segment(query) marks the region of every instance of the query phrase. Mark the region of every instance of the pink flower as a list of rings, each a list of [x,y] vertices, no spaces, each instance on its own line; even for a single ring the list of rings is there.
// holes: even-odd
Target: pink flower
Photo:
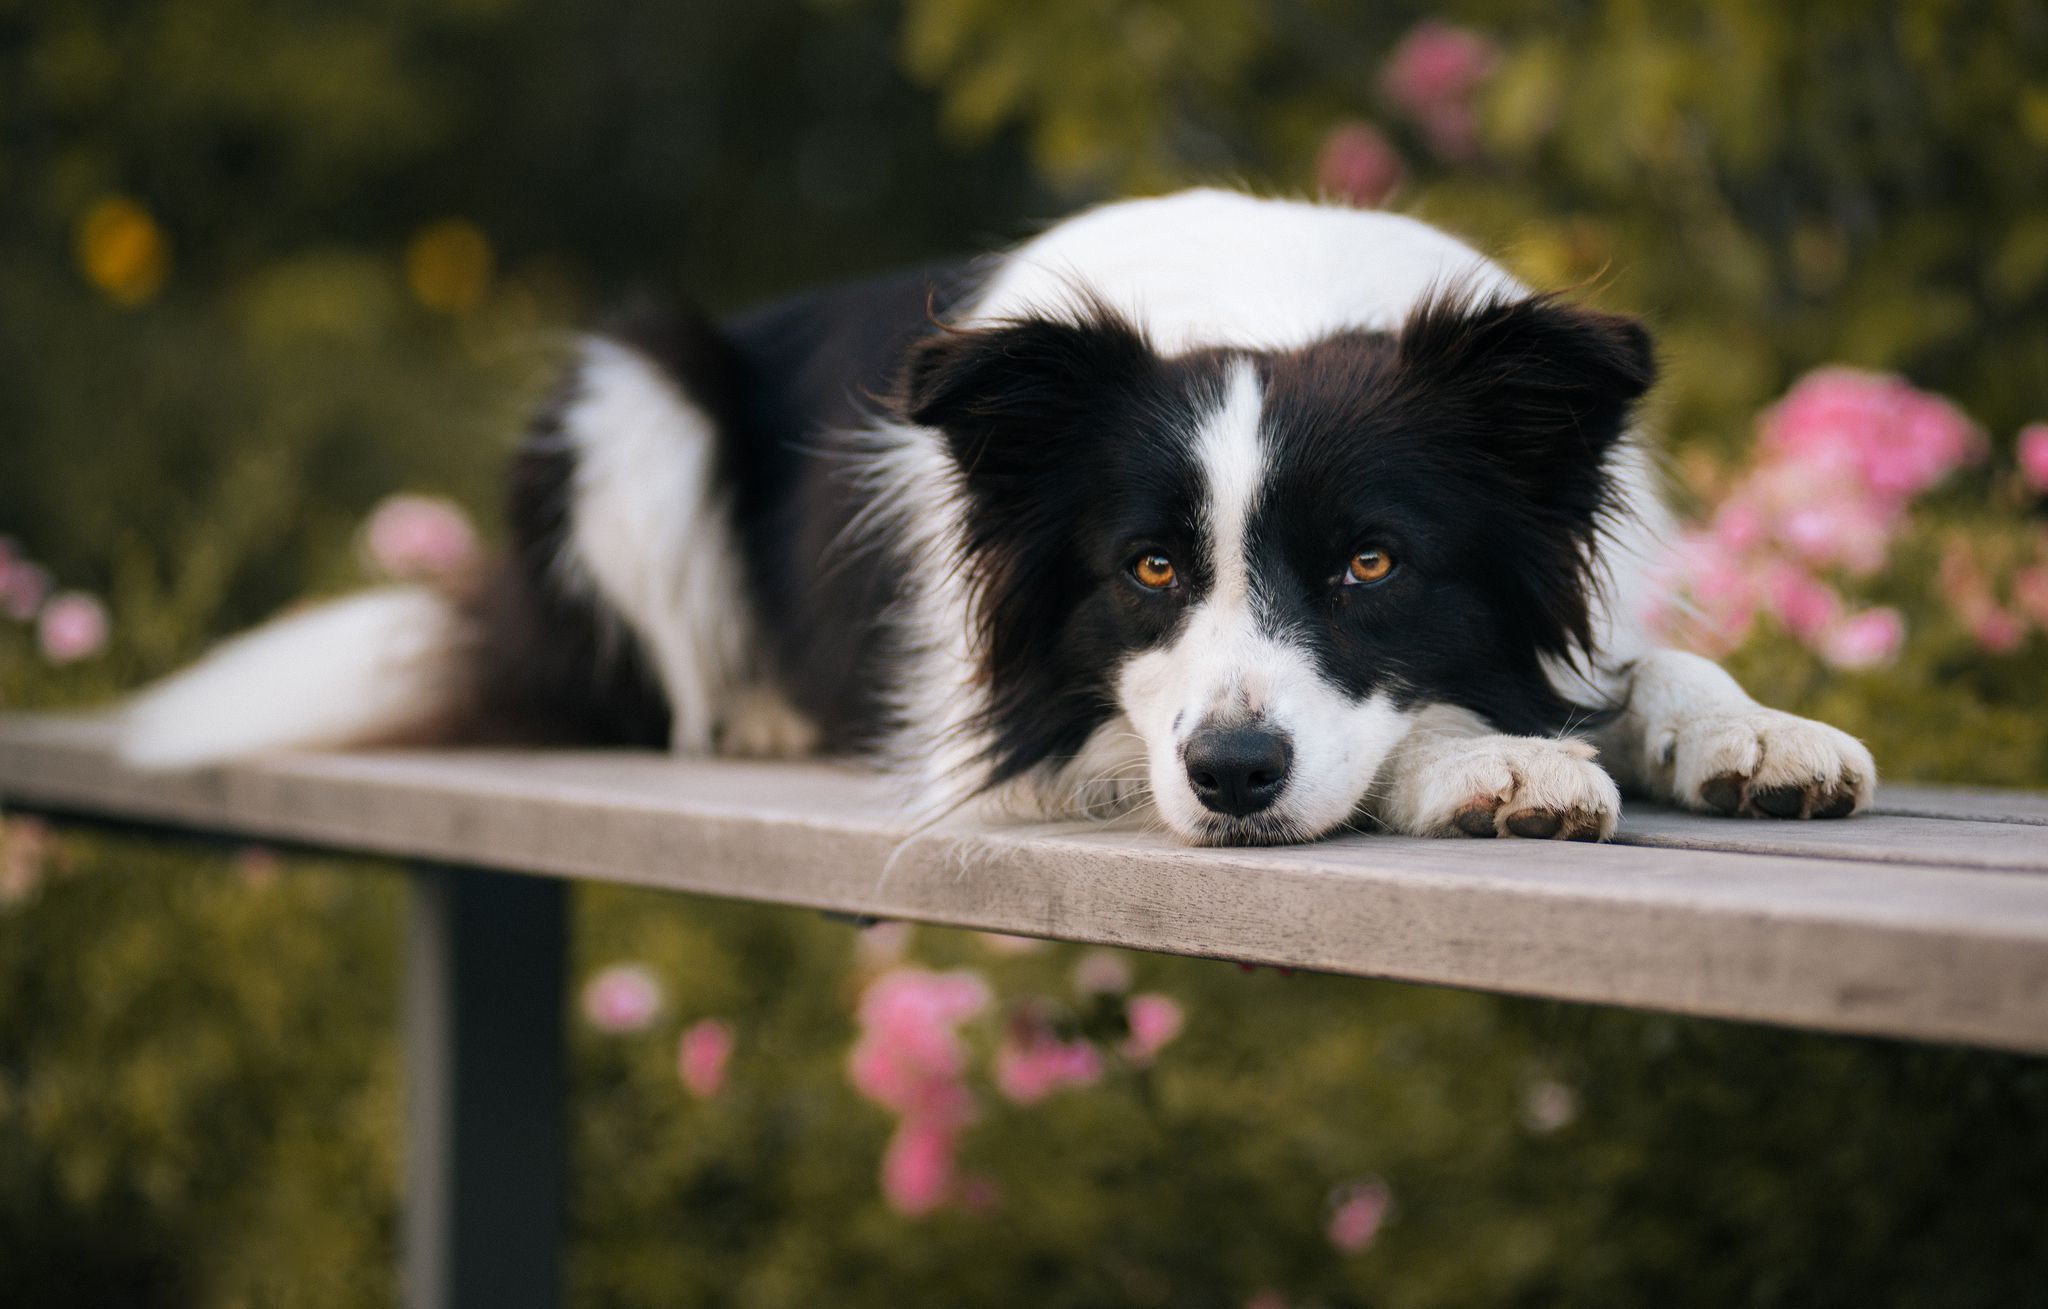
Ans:
[[[1378,128],[1366,122],[1348,122],[1334,127],[1326,136],[1317,155],[1316,176],[1319,189],[1324,195],[1363,208],[1375,208],[1383,204],[1405,181],[1407,170],[1402,157]]]
[[[1108,950],[1096,949],[1085,952],[1076,963],[1072,973],[1072,982],[1075,990],[1082,995],[1105,994],[1120,994],[1130,989],[1131,979],[1129,966],[1122,957]]]
[[[586,1019],[599,1031],[616,1035],[641,1031],[650,1026],[662,1007],[662,989],[652,971],[640,964],[617,964],[603,969],[587,983],[582,992],[582,1005]]]
[[[1767,539],[1770,530],[1769,519],[1763,508],[1750,499],[1738,494],[1729,497],[1714,514],[1709,527],[1709,538],[1717,548],[1729,555],[1741,555],[1755,549]]]
[[[1394,50],[1381,74],[1381,93],[1420,127],[1432,150],[1445,159],[1458,160],[1471,158],[1478,149],[1477,122],[1472,102],[1476,92],[1499,64],[1499,48],[1483,34],[1435,20],[1424,20],[1416,24]]]
[[[1975,616],[1970,625],[1971,635],[1980,647],[1990,653],[2003,654],[2012,652],[2024,642],[2027,632],[2026,624],[2021,616],[2007,609],[1995,606]]]
[[[703,1019],[684,1030],[678,1045],[677,1071],[680,1081],[690,1093],[702,1100],[717,1095],[724,1083],[735,1040],[731,1027],[721,1019]]]
[[[1795,566],[1780,565],[1768,569],[1764,581],[1765,594],[1773,612],[1795,638],[1812,646],[1832,628],[1842,613],[1843,603],[1840,595],[1831,587]]]
[[[1916,495],[1933,487],[1958,467],[1981,458],[1986,447],[1982,435],[1953,404],[1939,396],[1917,390],[1899,377],[1833,366],[1809,373],[1763,418],[1761,453],[1798,465],[1806,473],[1810,493],[1826,493],[1842,478],[1849,489],[1866,493],[1882,508],[1895,510]]]
[[[1269,1288],[1254,1293],[1246,1302],[1245,1309],[1288,1309],[1286,1299],[1276,1290]]]
[[[359,536],[359,550],[370,570],[393,578],[446,580],[459,577],[475,566],[480,552],[475,531],[463,510],[445,498],[404,494],[387,497],[372,511]]]
[[[1904,523],[1901,514],[1881,511],[1875,503],[1844,494],[1810,499],[1785,509],[1777,522],[1777,536],[1794,555],[1815,566],[1838,565],[1864,576],[1879,569],[1887,558],[1893,536]]]
[[[881,1172],[883,1194],[888,1203],[899,1212],[914,1217],[930,1213],[946,1202],[953,1189],[958,1131],[943,1123],[913,1116],[900,1123],[885,1151]]]
[[[1753,626],[1759,601],[1757,583],[1741,556],[1731,553],[1712,537],[1695,533],[1680,538],[1663,571],[1667,586],[1683,594],[1683,602],[1659,616],[1654,626],[1666,636],[1704,654],[1719,656],[1735,649],[1747,638]]]
[[[1897,609],[1885,607],[1868,609],[1844,618],[1823,636],[1818,650],[1831,665],[1846,669],[1866,669],[1890,663],[1896,656],[1902,644],[1905,631],[1903,618]]]
[[[957,1047],[948,1051],[946,1067],[921,1066],[912,1052],[871,1035],[863,1036],[849,1055],[848,1079],[863,1096],[900,1115],[963,1123],[973,1117],[973,1099],[960,1080],[964,1055]]]
[[[71,663],[93,656],[102,650],[108,638],[109,624],[106,610],[98,599],[80,592],[66,592],[53,597],[43,606],[38,624],[38,642],[45,656],[53,665]]]
[[[1141,1065],[1150,1063],[1163,1048],[1177,1038],[1184,1025],[1184,1012],[1179,1004],[1169,996],[1153,993],[1143,993],[1130,997],[1127,1008],[1128,1036],[1121,1046],[1121,1052],[1130,1062]]]
[[[2037,494],[2048,494],[2048,423],[2034,423],[2022,429],[2017,438],[2016,449],[2018,465],[2025,485]]]
[[[1033,1104],[1058,1090],[1094,1084],[1104,1071],[1101,1051],[1088,1040],[1062,1040],[1051,1030],[1042,1015],[1025,1008],[1016,1014],[997,1052],[994,1075],[998,1091],[1017,1104]]]
[[[26,622],[35,618],[49,594],[51,582],[48,572],[32,562],[11,553],[0,558],[0,611],[15,621]]]
[[[979,974],[962,968],[942,973],[911,967],[896,968],[876,979],[862,994],[857,1017],[864,1027],[894,1031],[906,1036],[922,1036],[957,1024],[981,1013],[992,999],[987,983]]]
[[[980,1012],[991,1002],[987,984],[979,975],[965,970],[941,973],[901,966],[877,978],[863,993],[858,1013],[862,1033],[849,1055],[849,1078],[862,1095],[898,1113],[963,1114],[967,1096],[956,1084],[965,1067],[965,1048],[955,1028]]]
[[[967,1054],[957,1026],[981,1013],[992,1000],[986,981],[978,974],[964,969],[941,973],[899,966],[875,979],[863,992],[856,1015],[862,1031],[848,1057],[848,1078],[863,1095],[899,1115],[901,1120],[882,1161],[882,1190],[890,1205],[913,1217],[927,1213],[954,1197],[954,1157],[959,1132],[974,1116],[974,1100],[961,1082]]]
[[[1362,1252],[1374,1242],[1391,1208],[1391,1192],[1385,1184],[1375,1179],[1349,1184],[1336,1194],[1326,1231],[1329,1241],[1339,1251],[1347,1254]]]
[[[1093,1084],[1101,1076],[1102,1064],[1099,1049],[1085,1041],[1049,1041],[1004,1044],[998,1051],[995,1072],[997,1087],[1006,1097],[1019,1104],[1036,1103],[1058,1090]]]
[[[985,979],[967,969],[941,973],[900,966],[876,979],[863,993],[857,1016],[862,1032],[848,1056],[848,1078],[862,1095],[901,1116],[907,1129],[913,1122],[925,1128],[953,1133],[974,1117],[974,1100],[963,1084],[966,1049],[956,1028],[985,1009],[991,998]],[[890,1186],[885,1159],[884,1187]]]

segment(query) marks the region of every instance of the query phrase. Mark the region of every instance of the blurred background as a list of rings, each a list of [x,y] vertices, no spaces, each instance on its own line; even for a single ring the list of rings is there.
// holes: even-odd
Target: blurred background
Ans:
[[[992,247],[1091,201],[1205,180],[1406,210],[1463,233],[1529,279],[1653,321],[1668,370],[1654,409],[1690,527],[1673,638],[1726,657],[1760,697],[1860,732],[1893,778],[2048,787],[2048,5],[2011,0],[1338,3],[1334,0],[673,0],[0,0],[0,707],[99,702],[299,597],[465,567],[495,537],[497,467],[563,331],[618,297],[648,290],[727,309],[816,280]],[[1104,953],[609,890],[578,894],[573,1302],[580,1305],[1773,1306],[2028,1305],[2048,1294],[2048,1064],[2027,1060]],[[399,873],[385,867],[82,835],[0,817],[0,1304],[381,1306],[392,1301]],[[939,1087],[947,1114],[906,1110],[905,1078]]]

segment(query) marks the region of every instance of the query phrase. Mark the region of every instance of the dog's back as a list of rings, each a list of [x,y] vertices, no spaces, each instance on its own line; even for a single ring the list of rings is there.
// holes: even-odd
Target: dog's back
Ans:
[[[774,754],[871,748],[890,725],[881,680],[901,568],[888,552],[863,547],[857,527],[867,492],[858,473],[862,435],[886,406],[901,352],[955,303],[973,275],[965,265],[901,272],[814,290],[714,323],[687,304],[640,304],[579,341],[509,464],[505,550],[482,580],[461,593],[395,586],[289,614],[221,646],[197,665],[143,693],[125,714],[127,757],[150,766],[188,766],[276,748],[436,742],[577,743]]]

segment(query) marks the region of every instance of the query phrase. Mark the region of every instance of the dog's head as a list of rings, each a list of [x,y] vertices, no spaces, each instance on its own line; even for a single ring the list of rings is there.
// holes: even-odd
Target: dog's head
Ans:
[[[1482,299],[1452,294],[1432,298],[1394,332],[1348,331],[1290,351],[1205,350],[1162,357],[1135,326],[1104,307],[937,333],[912,350],[902,380],[903,416],[942,435],[965,492],[959,520],[981,656],[990,785],[1069,761],[1100,731],[1130,729],[1141,739],[1151,797],[1174,832],[1195,842],[1257,842],[1314,838],[1348,821],[1419,707],[1440,701],[1470,708],[1504,731],[1556,731],[1569,711],[1544,675],[1543,659],[1588,648],[1594,541],[1612,500],[1608,458],[1654,373],[1649,337],[1638,323],[1544,298]]]

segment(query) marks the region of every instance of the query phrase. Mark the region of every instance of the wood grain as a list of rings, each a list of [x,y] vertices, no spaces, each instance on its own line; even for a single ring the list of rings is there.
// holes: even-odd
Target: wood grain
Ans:
[[[2038,825],[1973,817],[1869,817],[1800,827],[1649,812],[1630,820],[1627,845],[1420,840],[1370,834],[1281,849],[1193,850],[1118,824],[978,825],[956,822],[912,833],[885,782],[835,766],[678,760],[650,754],[486,751],[290,755],[187,774],[136,774],[110,759],[106,727],[84,719],[0,717],[0,799],[11,805],[382,854],[1072,940],[1522,994],[1864,1033],[2048,1051],[2048,886]]]

